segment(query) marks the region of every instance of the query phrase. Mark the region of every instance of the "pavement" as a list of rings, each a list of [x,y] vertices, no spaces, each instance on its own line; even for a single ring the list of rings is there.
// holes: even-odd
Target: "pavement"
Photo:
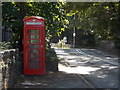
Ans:
[[[27,76],[21,75],[23,76],[19,77],[19,79],[15,85],[14,89],[15,88],[90,88],[88,85],[87,87],[85,82],[84,84],[84,81],[78,76],[74,74],[71,74],[61,71],[57,72],[50,72],[43,76]],[[61,67],[61,64],[59,64],[59,67]],[[66,69],[65,67],[64,69]]]

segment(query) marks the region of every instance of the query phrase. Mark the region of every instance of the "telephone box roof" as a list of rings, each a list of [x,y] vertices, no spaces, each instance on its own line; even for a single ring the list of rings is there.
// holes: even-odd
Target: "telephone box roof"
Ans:
[[[31,17],[27,17],[22,20],[25,21],[29,19],[40,19],[44,20],[44,18],[39,16],[29,16]]]

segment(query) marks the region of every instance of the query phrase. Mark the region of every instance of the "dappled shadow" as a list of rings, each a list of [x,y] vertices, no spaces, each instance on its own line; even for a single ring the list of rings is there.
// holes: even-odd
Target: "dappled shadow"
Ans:
[[[66,67],[66,68],[65,70],[65,66],[61,66],[61,71],[71,74],[80,74],[84,76],[89,80],[93,82],[97,86],[100,88],[118,88],[118,65],[117,61],[118,63],[118,58],[114,56],[103,53],[105,52],[98,51],[93,49],[93,53],[92,50],[87,51],[89,50],[87,49],[84,53],[83,50],[86,50],[84,49],[81,50],[83,51],[79,51],[79,57],[77,52],[77,55],[75,55],[76,52],[75,49],[72,49],[66,50],[67,49],[63,50],[58,50],[60,52],[57,52],[57,50],[56,49],[56,53],[58,53],[58,57],[61,58],[61,56],[62,56],[62,61],[66,61],[68,63],[66,64],[70,66],[70,67]],[[64,55],[63,57],[62,54],[64,54],[67,53],[65,57]],[[72,54],[73,51],[74,54]],[[70,68],[71,66],[73,68]],[[61,54],[60,56],[59,55],[60,54]],[[109,80],[109,84],[108,82]]]
[[[16,79],[17,81],[15,85],[15,88],[90,88],[78,75],[75,74],[79,74],[85,77],[88,81],[92,82],[95,87],[100,88],[118,88],[118,66],[116,65],[114,65],[116,62],[113,64],[107,63],[109,62],[103,62],[102,60],[116,61],[116,57],[106,57],[96,56],[91,56],[87,54],[81,53],[77,53],[76,50],[72,49],[65,50],[61,49],[57,49],[56,54],[57,52],[57,55],[60,60],[58,67],[59,67],[59,71],[57,72],[47,72],[46,75],[40,76],[25,76],[21,73],[20,77]],[[72,67],[69,67],[70,66]]]
[[[60,71],[58,72],[48,72],[47,75],[43,76],[25,76],[21,75],[21,77],[20,77],[18,82],[16,83],[15,88],[91,88],[87,86],[77,75],[73,74],[69,74],[65,72]]]

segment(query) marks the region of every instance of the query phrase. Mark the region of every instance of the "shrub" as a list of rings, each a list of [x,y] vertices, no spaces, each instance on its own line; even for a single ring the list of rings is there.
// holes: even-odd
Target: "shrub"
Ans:
[[[46,49],[46,63],[47,71],[54,71],[54,72],[58,71],[58,65],[59,59],[58,59],[54,50],[55,49],[48,48],[50,49]]]
[[[10,42],[0,42],[0,49],[9,49],[10,47]]]

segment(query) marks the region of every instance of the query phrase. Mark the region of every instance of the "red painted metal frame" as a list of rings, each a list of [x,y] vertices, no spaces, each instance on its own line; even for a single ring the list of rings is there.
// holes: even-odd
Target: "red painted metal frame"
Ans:
[[[44,23],[44,19],[40,17],[32,16],[33,17],[28,17],[24,19],[24,37],[23,38],[24,42],[23,40],[24,46],[23,44],[24,48],[23,46],[24,50],[24,67],[23,71],[24,75],[45,75],[46,70],[45,57],[46,56],[45,51],[45,32]],[[28,43],[29,39],[28,37],[29,35],[28,30],[39,30],[39,32],[40,38],[39,36],[40,40],[40,43],[35,45],[39,45],[39,49],[38,47],[40,58],[39,57],[40,63],[36,63],[40,65],[40,68],[34,69],[32,69],[28,67],[29,65],[29,59],[28,55],[29,53],[29,49],[28,45],[33,45]],[[32,21],[33,19],[37,21],[33,21],[36,22],[42,22],[42,25],[26,25],[26,22],[34,22]]]

